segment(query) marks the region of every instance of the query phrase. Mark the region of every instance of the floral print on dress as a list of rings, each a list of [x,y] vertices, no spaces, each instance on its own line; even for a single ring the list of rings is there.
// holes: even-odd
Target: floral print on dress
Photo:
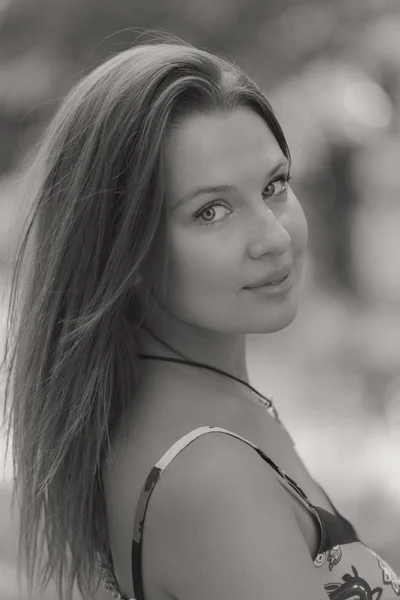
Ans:
[[[317,567],[321,567],[323,565],[327,562],[330,571],[338,564],[341,559],[342,555],[342,550],[340,545],[335,545],[328,551],[318,554],[314,561],[314,565]]]
[[[387,562],[383,560],[380,556],[371,549],[366,546],[360,542],[377,560],[378,564],[382,571],[383,581],[384,585],[391,585],[393,590],[396,595],[400,597],[400,578],[394,571]]]
[[[333,583],[325,584],[324,587],[327,592],[330,599],[333,600],[380,600],[383,590],[381,587],[376,587],[372,589],[366,580],[358,574],[357,570],[352,564],[352,574],[348,573],[342,576],[343,583]]]
[[[338,577],[340,570],[345,573],[338,580],[334,580],[324,585],[325,590],[331,600],[378,600],[395,599],[388,587],[390,586],[396,596],[400,597],[400,579],[389,565],[375,552],[361,542],[357,541],[343,546],[335,545],[330,550],[318,554],[313,562],[317,568],[328,567],[330,573],[336,567],[332,577]],[[356,568],[353,563],[355,558],[361,557],[365,549],[376,559],[381,570],[383,587],[378,584],[374,563],[369,562],[363,565],[364,572],[361,571],[361,567]],[[346,554],[346,561],[338,566],[344,554],[343,549]],[[371,585],[372,579],[377,580]],[[351,560],[350,568],[348,568],[349,562]]]

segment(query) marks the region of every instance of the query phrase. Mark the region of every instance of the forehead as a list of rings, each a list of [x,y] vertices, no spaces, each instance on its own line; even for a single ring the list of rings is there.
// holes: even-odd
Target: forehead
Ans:
[[[231,112],[191,117],[183,121],[181,125],[171,133],[165,150],[167,183],[171,196],[175,199],[185,194],[195,187],[202,185],[240,184],[266,173],[272,167],[284,156],[277,141],[266,123],[257,113],[246,108],[241,108]]]

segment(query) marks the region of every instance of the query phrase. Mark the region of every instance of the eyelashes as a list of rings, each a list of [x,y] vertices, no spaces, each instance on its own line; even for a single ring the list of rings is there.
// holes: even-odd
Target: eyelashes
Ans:
[[[287,184],[291,179],[292,178],[290,174],[286,174],[281,176],[277,179],[273,180],[267,185],[265,189],[266,189],[271,185],[273,185],[278,182],[282,183],[283,187],[283,189],[278,193],[272,195],[277,195],[279,196],[286,192],[288,187],[284,184]]]
[[[194,216],[194,221],[200,221],[200,225],[213,225],[221,222],[221,219],[214,221],[205,221],[201,218],[204,212],[211,209],[215,206],[222,206],[230,210],[231,210],[224,201],[217,199],[210,202],[199,210]],[[275,191],[276,183],[282,183],[282,188],[279,192],[271,193],[265,197],[270,198],[276,196],[280,196],[286,194],[287,190],[287,185],[293,177],[289,173],[283,174],[270,182],[264,189],[264,191],[273,186]]]

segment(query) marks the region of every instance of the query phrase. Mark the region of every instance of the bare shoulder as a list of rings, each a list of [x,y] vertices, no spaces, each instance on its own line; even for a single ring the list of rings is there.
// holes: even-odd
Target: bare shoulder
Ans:
[[[325,595],[298,524],[289,495],[277,480],[278,476],[251,446],[232,436],[218,432],[211,432],[196,438],[173,459],[162,474],[150,497],[143,529],[142,573],[145,595],[151,600],[172,598],[201,598],[236,599],[265,597],[266,589],[273,591],[272,599],[282,597],[277,591],[282,581],[292,580],[286,597],[303,597],[298,591],[304,587],[304,599],[317,600]],[[127,446],[123,447],[123,426],[116,437],[114,458],[102,471],[106,497],[108,526],[117,579],[123,593],[133,598],[133,586],[131,568],[131,546],[135,511],[140,492],[151,469],[174,442],[190,431],[203,425],[219,425],[257,443],[256,427],[246,428],[238,410],[236,421],[226,419],[227,407],[231,406],[232,398],[221,399],[221,416],[204,408],[206,392],[180,380],[178,387],[167,371],[158,369],[158,378],[150,378],[135,400],[135,412],[129,418],[131,428]],[[190,395],[192,411],[183,410]],[[240,581],[234,580],[237,573],[246,574]],[[251,593],[242,589],[246,581]]]
[[[143,574],[144,586],[152,575],[152,560],[156,560],[156,589],[165,590],[165,597],[200,599],[236,600],[267,597],[273,600],[281,599],[283,590],[285,597],[307,598],[307,600],[322,600],[326,594],[320,574],[313,564],[288,496],[278,481],[275,473],[251,446],[232,436],[217,432],[211,432],[196,439],[179,453],[162,475],[151,497],[147,525],[148,555],[144,544],[144,565]]]

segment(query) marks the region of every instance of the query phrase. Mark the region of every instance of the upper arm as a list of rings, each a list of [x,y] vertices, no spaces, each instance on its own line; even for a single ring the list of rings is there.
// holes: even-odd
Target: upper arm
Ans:
[[[290,503],[288,494],[276,479],[275,471],[247,444],[229,435],[212,433],[202,436],[185,448],[167,468],[154,490],[153,515],[158,514],[152,526],[158,524],[157,551],[160,555],[157,564],[162,566],[157,575],[159,587],[178,600],[281,600],[286,597],[301,600],[322,600],[327,597],[320,572],[314,566]]]

